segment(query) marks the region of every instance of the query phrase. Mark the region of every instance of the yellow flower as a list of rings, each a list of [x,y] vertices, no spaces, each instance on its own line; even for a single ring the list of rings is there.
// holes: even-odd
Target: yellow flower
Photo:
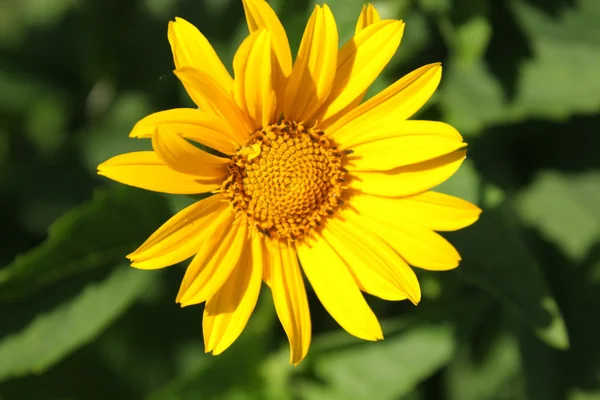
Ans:
[[[311,324],[302,270],[328,313],[349,333],[367,341],[384,338],[378,321],[360,291],[388,300],[409,300],[417,305],[421,296],[418,280],[409,265],[430,270],[447,270],[457,267],[461,256],[437,231],[457,230],[475,222],[481,211],[469,202],[429,190],[449,178],[465,159],[465,144],[455,128],[440,122],[408,120],[433,94],[442,76],[440,63],[430,64],[413,71],[361,105],[366,90],[390,60],[401,42],[405,23],[395,20],[381,20],[373,6],[363,7],[354,36],[339,49],[336,22],[328,6],[316,6],[308,22],[294,64],[284,28],[265,0],[242,0],[250,33],[239,47],[233,60],[234,80],[204,36],[193,25],[179,18],[169,24],[168,37],[174,55],[175,73],[200,109],[182,108],[153,113],[137,123],[129,136],[152,139],[153,151],[121,154],[98,166],[98,173],[119,182],[153,191],[175,194],[213,193],[173,216],[129,257],[136,269],[156,269],[176,264],[192,256],[176,300],[184,306],[205,302],[203,329],[206,351],[217,355],[229,347],[242,332],[254,308],[263,281],[270,287],[277,314],[290,341],[292,363],[297,364],[306,356],[311,340]],[[214,149],[211,153],[201,150],[198,144]]]

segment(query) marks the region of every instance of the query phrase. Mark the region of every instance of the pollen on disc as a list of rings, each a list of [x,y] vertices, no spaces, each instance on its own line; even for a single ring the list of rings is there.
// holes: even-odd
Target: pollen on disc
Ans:
[[[346,169],[342,167],[342,157],[345,153],[340,151],[319,131],[306,128],[300,124],[284,120],[280,123],[270,125],[253,133],[248,143],[233,158],[229,167],[230,175],[222,187],[222,193],[227,197],[236,212],[247,216],[249,223],[266,236],[275,238],[296,240],[321,225],[322,220],[333,214],[338,207],[343,203],[341,197]]]

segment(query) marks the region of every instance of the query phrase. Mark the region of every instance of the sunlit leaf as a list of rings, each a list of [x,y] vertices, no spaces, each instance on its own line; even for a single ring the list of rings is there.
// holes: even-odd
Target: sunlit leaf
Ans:
[[[51,227],[46,241],[28,253],[18,256],[13,263],[0,270],[0,301],[22,297],[40,288],[75,274],[95,268],[110,265],[124,260],[125,256],[167,219],[169,214],[166,200],[154,194],[136,189],[120,186],[109,190],[99,190],[90,202],[70,211],[56,221]]]
[[[308,399],[395,399],[410,392],[423,381],[448,362],[453,354],[455,345],[451,326],[441,325],[424,325],[408,329],[377,344],[365,343],[341,348],[331,352],[324,353],[314,360],[316,376],[326,384],[306,383],[301,386],[301,398]]]
[[[544,172],[538,176],[534,183],[520,196],[518,209],[524,220],[532,226],[538,228],[547,238],[552,240],[568,255],[576,260],[581,260],[587,253],[592,245],[600,240],[600,173],[594,172],[570,175],[551,172]]]
[[[508,2],[510,13],[498,26],[520,32],[522,40],[528,39],[528,43],[513,43],[521,47],[526,46],[531,54],[525,56],[518,54],[515,45],[498,40],[498,47],[513,52],[493,58],[494,62],[502,62],[500,66],[486,64],[482,61],[471,64],[461,63],[457,56],[451,59],[446,76],[441,102],[445,115],[445,119],[467,134],[477,133],[488,125],[521,121],[527,118],[538,117],[562,120],[573,114],[597,112],[600,101],[600,81],[596,79],[597,67],[600,63],[600,28],[597,23],[597,17],[600,13],[600,3],[591,1],[577,1],[579,8],[562,7],[555,16],[543,8],[542,4],[535,6],[524,0]],[[507,66],[512,63],[515,74],[503,78],[505,83],[491,70],[511,72]],[[516,19],[515,25],[508,25],[506,18]]]
[[[21,331],[0,339],[0,381],[15,376],[20,376],[33,373],[41,373],[74,350],[90,341],[109,324],[120,315],[139,297],[143,295],[151,281],[158,276],[121,265],[104,281],[86,286],[80,294],[48,312],[40,314]]]

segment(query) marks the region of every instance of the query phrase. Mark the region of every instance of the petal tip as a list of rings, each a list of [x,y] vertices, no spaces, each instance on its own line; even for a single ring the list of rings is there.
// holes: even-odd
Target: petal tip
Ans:
[[[409,295],[408,298],[413,305],[418,306],[421,300],[421,293],[420,291],[415,295]]]
[[[292,350],[290,354],[290,359],[289,364],[294,366],[295,367],[297,366],[303,361],[307,354],[307,351],[302,352],[299,354],[294,354],[294,352]]]

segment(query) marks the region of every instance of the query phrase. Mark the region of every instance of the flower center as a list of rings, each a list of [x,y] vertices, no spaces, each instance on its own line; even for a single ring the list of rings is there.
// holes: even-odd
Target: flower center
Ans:
[[[282,122],[265,127],[253,133],[247,145],[232,157],[232,161],[229,165],[230,176],[223,184],[222,191],[236,212],[247,216],[251,224],[268,237],[296,240],[321,225],[323,219],[333,214],[343,202],[341,196],[346,170],[342,165],[342,157],[352,151],[340,151],[324,136],[324,132],[307,128],[300,124],[283,120]]]

